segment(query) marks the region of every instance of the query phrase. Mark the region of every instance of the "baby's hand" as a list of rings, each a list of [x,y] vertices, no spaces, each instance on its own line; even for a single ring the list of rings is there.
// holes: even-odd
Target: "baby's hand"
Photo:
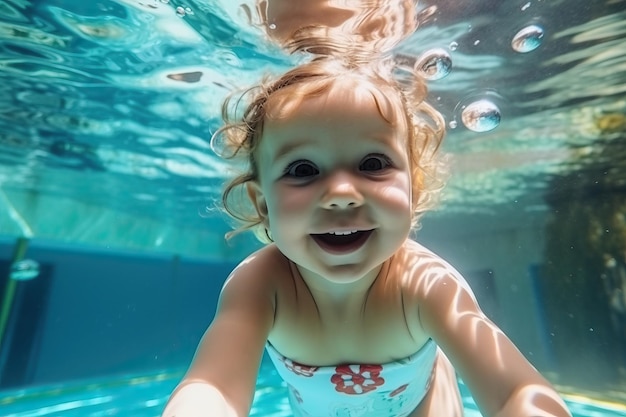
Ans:
[[[185,385],[173,394],[164,411],[161,417],[238,417],[236,412],[228,403],[220,391],[213,386],[206,383],[198,382]]]

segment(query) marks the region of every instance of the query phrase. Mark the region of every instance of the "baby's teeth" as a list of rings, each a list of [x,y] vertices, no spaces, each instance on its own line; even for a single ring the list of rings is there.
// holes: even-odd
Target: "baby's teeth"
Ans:
[[[331,234],[340,235],[345,235],[352,234],[357,232],[357,230],[352,230],[354,231],[338,232],[340,231],[335,232],[331,232]]]

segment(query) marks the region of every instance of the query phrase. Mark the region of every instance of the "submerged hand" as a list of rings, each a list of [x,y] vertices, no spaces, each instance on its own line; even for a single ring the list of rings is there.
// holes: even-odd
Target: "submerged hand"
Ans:
[[[228,403],[226,399],[218,389],[213,386],[203,382],[193,382],[181,387],[172,397],[168,403],[161,417],[238,417],[236,412]]]

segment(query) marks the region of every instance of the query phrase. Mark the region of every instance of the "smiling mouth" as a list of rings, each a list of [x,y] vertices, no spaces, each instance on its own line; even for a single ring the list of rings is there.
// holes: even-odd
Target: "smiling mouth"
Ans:
[[[366,230],[362,231],[339,233],[311,234],[311,236],[316,243],[324,250],[330,253],[339,254],[349,253],[358,249],[365,243],[373,231],[374,230]]]

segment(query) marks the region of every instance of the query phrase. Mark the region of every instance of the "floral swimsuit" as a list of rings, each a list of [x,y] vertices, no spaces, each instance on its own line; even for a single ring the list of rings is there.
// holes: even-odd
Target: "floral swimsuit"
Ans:
[[[434,341],[429,340],[418,352],[404,359],[381,365],[347,365],[316,367],[296,363],[283,356],[268,342],[266,349],[279,374],[286,383],[289,390],[289,400],[295,417],[406,417],[415,409],[428,391],[438,350]]]

